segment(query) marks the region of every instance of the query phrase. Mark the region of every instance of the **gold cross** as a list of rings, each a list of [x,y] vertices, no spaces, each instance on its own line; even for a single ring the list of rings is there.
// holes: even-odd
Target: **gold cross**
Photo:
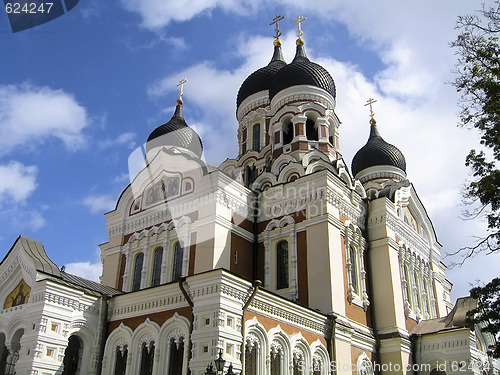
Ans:
[[[373,118],[375,114],[373,111],[372,104],[378,101],[372,98],[369,98],[366,104],[364,105],[366,106],[370,105],[370,116],[373,120]]]
[[[280,15],[276,15],[276,16],[270,24],[271,25],[276,24],[276,30],[275,28],[276,33],[274,37],[275,39],[279,39],[279,38],[281,35],[281,33],[279,29],[279,21],[283,20],[284,18],[284,16]]]
[[[293,26],[298,25],[298,32],[297,36],[300,38],[303,34],[303,33],[301,29],[301,22],[305,21],[308,18],[301,16],[299,16],[296,21],[297,22],[293,23]]]
[[[183,85],[187,82],[189,81],[185,78],[182,78],[177,85],[177,87],[180,87],[179,92],[179,99],[182,100],[183,92]]]

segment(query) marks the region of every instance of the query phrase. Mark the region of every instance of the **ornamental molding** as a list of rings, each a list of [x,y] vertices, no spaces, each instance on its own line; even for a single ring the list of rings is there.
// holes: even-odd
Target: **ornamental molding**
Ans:
[[[340,214],[346,218],[350,221],[354,223],[359,227],[363,229],[365,228],[365,222],[362,207],[354,205],[332,189],[328,189],[326,195],[326,201],[338,209]]]
[[[295,86],[290,88],[282,90],[275,96],[271,102],[271,108],[275,109],[275,113],[284,106],[289,105],[293,102],[311,101],[315,102],[321,105],[326,109],[335,108],[335,99],[329,94],[325,91],[321,89],[310,86],[308,87],[312,91],[308,92],[304,92],[304,88],[297,92],[297,87]],[[319,91],[321,90],[321,94]]]
[[[182,203],[169,205],[168,203],[162,206],[166,209],[162,210],[152,209],[152,212],[134,220],[129,221],[108,227],[108,234],[110,238],[141,231],[147,228],[159,225],[174,218],[188,215],[190,213],[198,211],[202,207],[210,204],[216,202],[231,210],[235,213],[249,220],[253,219],[253,215],[252,205],[247,203],[244,199],[237,197],[222,190],[218,190],[200,197]]]
[[[142,297],[140,301],[133,301],[126,303],[115,302],[117,306],[113,306],[109,310],[109,316],[111,320],[123,319],[129,316],[146,315],[146,314],[165,310],[165,308],[173,309],[188,306],[188,304],[183,295],[180,293],[168,296],[162,298],[158,298],[158,294],[156,293],[148,298]],[[115,301],[119,300],[119,297],[115,297]],[[168,294],[166,293],[161,295]]]
[[[321,335],[327,335],[329,331],[327,318],[303,308],[291,302],[283,300],[281,297],[276,297],[261,289],[252,301],[249,308],[253,311],[291,325],[301,327]],[[205,298],[210,295],[223,295],[234,301],[238,301],[242,304],[248,299],[249,295],[248,290],[236,280],[224,280],[221,282],[219,278],[215,284],[209,285],[190,290],[190,296],[193,300],[199,297]],[[227,284],[234,281],[240,286],[238,287],[232,284]]]
[[[386,210],[385,212],[377,215],[370,215],[367,224],[367,228],[376,228],[382,226],[386,226],[394,232],[396,236],[400,239],[399,243],[400,245],[404,244],[418,254],[421,258],[428,259],[435,251],[421,236],[406,225],[403,221]]]
[[[242,121],[245,117],[249,115],[249,113],[256,109],[264,108],[265,112],[269,113],[270,109],[270,103],[268,95],[262,96],[257,93],[252,95],[247,98],[242,102],[237,110],[237,117],[238,121]],[[255,99],[252,97],[259,96],[259,98]]]
[[[99,313],[99,309],[90,305],[81,303],[79,300],[66,297],[62,296],[59,294],[49,292],[45,292],[39,293],[32,297],[32,303],[35,303],[43,301],[48,303],[55,304],[62,306],[68,307],[75,311],[86,312],[90,312]]]
[[[326,201],[326,188],[324,187],[317,188],[308,190],[306,194],[296,197],[285,199],[278,203],[274,204],[269,200],[264,201],[262,205],[259,205],[260,210],[259,215],[259,221],[264,221],[264,220],[281,216],[287,215],[306,209],[307,206]]]

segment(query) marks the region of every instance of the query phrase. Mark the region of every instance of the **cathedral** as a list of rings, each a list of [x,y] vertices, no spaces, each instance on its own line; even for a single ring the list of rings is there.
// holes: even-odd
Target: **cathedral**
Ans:
[[[487,348],[495,339],[467,322],[466,313],[477,305],[469,296],[450,302],[451,283],[446,279],[446,267],[441,261],[441,248],[431,221],[407,174],[404,153],[383,138],[383,119],[379,127],[371,107],[367,141],[347,164],[340,150],[339,119],[335,113],[337,90],[330,72],[307,57],[299,19],[295,58],[287,63],[283,57],[277,15],[274,49],[269,48],[270,63],[250,74],[241,85],[236,100],[238,155],[216,167],[204,163],[202,139],[184,120],[183,82],[172,119],[150,132],[145,148],[136,150],[129,161],[130,165],[142,165],[117,199],[116,208],[106,214],[108,241],[100,246],[103,269],[100,284],[75,276],[54,264],[40,242],[20,235],[0,264],[0,375],[135,375],[244,374],[248,375],[407,374],[498,374]]]

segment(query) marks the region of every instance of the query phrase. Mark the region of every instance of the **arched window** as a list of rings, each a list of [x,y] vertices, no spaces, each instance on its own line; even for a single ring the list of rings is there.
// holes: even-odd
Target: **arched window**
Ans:
[[[245,349],[245,374],[248,375],[257,375],[257,347],[255,344],[251,345],[250,346],[248,342]]]
[[[435,368],[430,372],[430,375],[446,375],[446,372],[444,371],[440,371],[439,369]]]
[[[173,337],[170,341],[169,369],[168,374],[171,375],[182,375],[183,362],[184,346],[184,342],[182,337],[177,340]]]
[[[135,260],[134,271],[133,276],[132,291],[136,291],[140,289],[141,285],[142,271],[143,266],[144,254],[140,253],[136,256]]]
[[[277,289],[283,289],[289,287],[289,262],[288,257],[289,259],[288,248],[288,242],[283,240],[277,244],[276,258],[277,266]]]
[[[313,141],[318,141],[318,130],[315,126],[315,124],[313,120],[309,119],[307,119],[306,124],[306,136],[308,140]]]
[[[409,306],[410,305],[411,307],[410,290],[410,280],[409,275],[408,268],[406,264],[404,264],[404,272],[405,280],[404,291],[406,300]]]
[[[251,166],[246,165],[246,186],[248,187],[252,186],[251,185],[255,180],[257,176],[256,169],[255,165]]]
[[[323,362],[319,356],[315,355],[314,354],[313,361],[313,368],[312,366],[313,375],[321,375],[322,373],[323,366]]]
[[[285,145],[291,143],[294,137],[293,130],[293,125],[291,121],[289,120],[283,124],[283,144]]]
[[[114,375],[125,375],[128,355],[128,347],[126,346],[122,348],[118,347],[116,349],[116,355],[115,366]]]
[[[5,372],[1,374],[10,375],[15,375],[16,373],[16,369],[15,371],[16,364],[19,359],[19,350],[12,350],[12,352],[7,351],[7,360],[5,366]]]
[[[271,375],[281,375],[281,361],[282,353],[280,352],[273,352],[275,353],[271,353],[271,362],[270,360]]]
[[[68,345],[65,350],[63,364],[63,370],[62,375],[73,375],[78,374],[81,362],[81,355],[83,347],[82,343],[80,338],[74,335],[71,335],[68,341]]]
[[[420,297],[421,292],[419,288],[419,279],[417,271],[415,271],[414,274],[415,289],[415,293],[416,307],[420,310],[421,310],[421,306]]]
[[[154,357],[154,353],[155,349],[154,342],[146,343],[144,342],[142,345],[141,355],[140,370],[139,375],[151,375],[153,370]]]
[[[7,362],[8,354],[8,350],[6,346],[5,345],[5,334],[1,333],[0,334],[0,374],[4,374],[5,372]]]
[[[256,151],[259,151],[260,149],[260,124],[255,124],[253,127],[252,140],[253,144],[251,145],[253,146],[252,149]]]
[[[427,280],[427,278],[424,278],[423,281],[424,284],[423,284],[425,295],[424,297],[423,295],[424,300],[424,304],[425,312],[431,315],[429,299],[430,295],[429,288]]]
[[[305,367],[304,358],[304,356],[300,353],[294,352],[293,355],[293,375],[302,375],[303,373],[302,369]]]
[[[356,254],[355,248],[353,246],[349,246],[350,269],[350,279],[352,288],[352,292],[356,294],[359,294],[358,285],[358,268]]]
[[[152,278],[151,282],[151,286],[156,286],[160,284],[161,270],[162,257],[163,253],[163,247],[159,247],[155,249],[154,254]]]
[[[174,248],[173,269],[172,277],[172,281],[176,281],[177,280],[182,276],[183,260],[184,250],[180,242],[178,240],[175,244]]]

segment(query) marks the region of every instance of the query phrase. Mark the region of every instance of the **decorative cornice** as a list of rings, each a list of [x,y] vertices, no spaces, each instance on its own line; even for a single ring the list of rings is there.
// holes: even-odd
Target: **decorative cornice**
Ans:
[[[197,198],[191,199],[180,204],[165,205],[166,209],[161,211],[159,210],[152,210],[152,212],[134,220],[130,219],[127,222],[108,227],[108,234],[110,238],[141,231],[147,228],[158,225],[177,217],[181,217],[193,212],[197,211],[202,207],[210,204],[216,202],[230,209],[234,212],[243,217],[248,219],[252,219],[252,205],[245,200],[228,193],[220,189],[216,191]]]

